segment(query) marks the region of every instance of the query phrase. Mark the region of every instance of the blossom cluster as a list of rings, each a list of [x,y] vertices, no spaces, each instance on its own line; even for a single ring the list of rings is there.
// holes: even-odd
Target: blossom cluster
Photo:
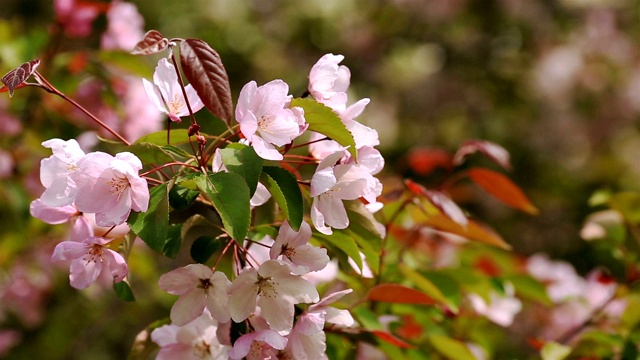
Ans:
[[[335,291],[321,298],[316,287],[318,274],[327,273],[334,279],[336,271],[326,249],[310,243],[314,230],[327,236],[350,225],[344,200],[359,200],[366,204],[365,211],[375,212],[382,207],[376,200],[382,190],[382,183],[374,176],[382,170],[385,162],[375,146],[379,144],[377,132],[355,120],[370,100],[362,99],[348,106],[349,69],[340,64],[344,56],[329,54],[322,57],[310,70],[308,91],[310,100],[323,107],[344,126],[344,133],[352,137],[353,150],[315,131],[306,136],[309,146],[309,156],[294,155],[317,168],[309,180],[298,180],[307,184],[312,203],[309,223],[304,220],[297,226],[292,226],[287,219],[276,223],[278,234],[275,238],[265,235],[260,241],[245,239],[245,244],[235,250],[242,253],[242,261],[235,254],[236,270],[231,274],[201,263],[190,264],[170,271],[159,278],[159,288],[178,297],[170,312],[171,324],[155,329],[150,337],[161,347],[158,359],[186,358],[195,354],[197,358],[259,359],[273,357],[325,359],[325,323],[346,327],[353,326],[354,320],[349,312],[328,306],[352,291],[348,289]],[[138,173],[144,168],[141,160],[131,152],[122,152],[113,156],[100,151],[85,153],[76,140],[51,139],[42,143],[54,153],[41,161],[40,180],[46,191],[30,205],[32,215],[50,224],[70,223],[70,240],[58,244],[52,256],[53,261],[70,261],[70,280],[72,287],[84,289],[100,278],[120,283],[128,273],[127,262],[117,250],[117,238],[130,231],[127,222],[132,211],[143,213],[150,209],[150,183]],[[295,106],[287,84],[282,80],[275,80],[259,86],[252,80],[241,89],[235,111],[240,146],[250,147],[262,160],[286,162],[294,141],[311,132],[302,106]],[[152,81],[142,80],[150,106],[173,122],[179,122],[204,108],[204,103],[192,85],[182,85],[177,68],[166,58],[161,58],[155,70]],[[219,143],[209,156],[212,174],[229,172],[222,155],[225,143]],[[250,207],[262,206],[273,196],[263,183],[258,182],[250,200]],[[230,332],[243,323],[240,337],[231,338]],[[203,135],[197,135],[199,145],[207,140]],[[374,222],[380,232],[384,233],[384,227]]]
[[[260,245],[245,249],[247,258],[255,263],[239,271],[232,282],[225,273],[201,264],[191,264],[162,275],[158,285],[169,293],[180,296],[170,311],[172,324],[153,330],[152,338],[161,348],[157,358],[167,359],[197,354],[202,358],[260,359],[281,356],[292,358],[320,359],[325,357],[325,322],[349,327],[355,323],[349,312],[327,306],[352,290],[335,292],[321,300],[315,286],[305,276],[324,270],[330,262],[327,250],[308,243],[313,233],[310,225],[303,221],[298,232],[287,222],[280,224],[278,235],[274,240],[266,236]],[[315,100],[330,107],[354,136],[360,161],[354,161],[344,147],[332,140],[322,140],[323,135],[312,133],[311,154],[319,163],[310,183],[313,201],[311,219],[318,232],[332,234],[331,228],[344,229],[350,224],[343,201],[362,198],[373,205],[383,189],[380,181],[373,177],[384,165],[382,157],[373,147],[378,144],[376,132],[354,120],[368,102],[366,98],[347,109],[348,68],[338,65],[344,57],[327,54],[311,69],[309,92]],[[281,80],[275,80],[260,86],[252,80],[241,89],[235,113],[243,143],[252,147],[262,159],[279,161],[284,159],[282,149],[304,134],[308,127],[303,108],[292,106],[288,85]],[[173,66],[163,58],[157,66],[152,83],[145,80],[145,88],[151,101],[174,122],[189,114],[187,101],[194,112],[204,107],[192,87],[184,88],[188,99],[184,99]],[[251,200],[251,206],[260,206],[272,196],[260,182]],[[229,327],[244,322],[250,330],[233,342],[229,337]],[[219,148],[212,159],[212,172],[228,171],[222,161]],[[301,304],[311,304],[301,313],[294,309]]]
[[[59,224],[67,222],[71,224],[70,241],[65,241],[57,245],[51,258],[55,261],[71,261],[70,278],[71,285],[77,288],[86,288],[102,274],[111,276],[115,282],[122,281],[129,271],[124,258],[117,252],[106,246],[113,240],[108,235],[116,226],[124,224],[132,210],[140,212],[148,211],[149,193],[147,181],[137,174],[143,168],[139,158],[128,152],[122,152],[114,156],[101,152],[84,153],[76,140],[51,139],[41,144],[52,150],[53,155],[41,161],[40,180],[45,189],[41,197],[31,203],[30,211],[33,216],[51,224]],[[94,226],[112,228],[105,234],[97,236]]]

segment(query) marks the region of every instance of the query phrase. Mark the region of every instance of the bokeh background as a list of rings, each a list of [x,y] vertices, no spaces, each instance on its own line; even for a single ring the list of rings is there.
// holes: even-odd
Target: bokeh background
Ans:
[[[451,195],[473,215],[492,225],[513,247],[515,253],[525,255],[544,252],[569,261],[582,273],[613,262],[579,236],[585,216],[594,211],[588,201],[596,192],[640,190],[640,2],[629,0],[303,0],[215,0],[161,1],[132,1],[144,17],[145,29],[157,29],[167,37],[202,38],[220,53],[229,75],[234,99],[243,85],[252,79],[261,84],[277,78],[285,79],[295,96],[305,93],[309,68],[325,53],[343,54],[352,74],[351,98],[369,97],[372,101],[359,120],[379,131],[382,151],[387,161],[385,172],[415,179],[426,185],[437,185],[444,169],[428,166],[436,153],[454,152],[465,139],[485,139],[502,145],[512,155],[513,171],[509,174],[541,211],[535,218],[504,206],[471,185]],[[39,142],[52,137],[75,137],[90,128],[78,115],[40,91],[26,90],[10,101],[4,93],[0,99],[0,165],[2,172],[0,195],[0,329],[20,328],[20,333],[1,334],[0,343],[19,337],[11,358],[30,358],[36,349],[49,358],[108,359],[125,357],[136,333],[170,307],[174,299],[154,288],[161,265],[141,258],[131,265],[139,274],[138,292],[151,294],[123,307],[101,288],[79,294],[66,285],[66,272],[50,265],[47,259],[60,231],[29,217],[28,203],[39,195],[37,172],[40,158],[48,155]],[[3,0],[0,15],[0,73],[36,57],[43,59],[42,72],[72,97],[80,84],[108,77],[113,68],[105,68],[105,62],[133,76],[150,78],[157,58],[135,58],[121,51],[100,51],[100,35],[108,24],[104,14],[98,17],[89,36],[79,39],[65,36],[56,25],[53,2],[41,0]],[[118,109],[117,97],[103,90],[106,100]]]

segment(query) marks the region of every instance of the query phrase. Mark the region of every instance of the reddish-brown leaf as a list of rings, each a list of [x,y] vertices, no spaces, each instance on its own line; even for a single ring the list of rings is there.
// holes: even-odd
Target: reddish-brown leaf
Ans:
[[[474,241],[478,241],[505,249],[509,249],[512,247],[504,241],[501,237],[492,230],[481,224],[472,220],[469,221],[466,227],[464,227],[442,214],[435,214],[437,215],[431,216],[422,222],[426,226],[445,232],[447,232],[464,237],[465,238]]]
[[[491,170],[480,168],[473,168],[469,170],[469,178],[487,192],[505,204],[533,215],[538,214],[539,210],[534,206],[521,189],[505,176],[497,172]]]
[[[380,330],[372,330],[371,333],[381,340],[382,340],[390,344],[400,348],[413,348],[414,346],[399,338],[388,332]]]
[[[398,284],[379,284],[369,290],[366,299],[369,301],[375,301],[393,303],[427,305],[437,304],[437,301],[420,291]]]
[[[33,74],[40,63],[40,59],[35,59],[28,62],[22,63],[19,67],[14,69],[10,71],[1,78],[2,83],[5,85],[9,92],[10,97],[12,97],[15,89],[19,87]]]
[[[216,116],[224,121],[230,126],[233,115],[233,106],[228,77],[227,73],[217,52],[213,49],[204,41],[197,39],[186,39],[180,43],[180,55],[181,65],[185,75],[203,102],[206,108]]]
[[[144,36],[142,40],[136,44],[135,48],[131,52],[131,54],[136,55],[147,55],[159,53],[167,48],[170,42],[159,32],[155,30],[149,30]]]
[[[489,141],[479,140],[468,140],[463,143],[454,156],[453,163],[457,165],[461,164],[467,156],[476,152],[480,152],[491,160],[507,170],[511,170],[510,157],[508,151],[499,145]]]
[[[423,195],[438,209],[449,218],[462,226],[466,226],[468,220],[461,209],[450,198],[440,191],[433,190],[429,190],[407,178],[405,183],[410,191],[417,195]]]

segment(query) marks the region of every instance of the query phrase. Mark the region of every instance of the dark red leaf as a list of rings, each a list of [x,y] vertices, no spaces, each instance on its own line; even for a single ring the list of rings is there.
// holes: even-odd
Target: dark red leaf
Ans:
[[[135,48],[131,52],[131,54],[136,55],[147,55],[159,53],[167,48],[170,42],[159,32],[155,30],[149,30],[144,36],[142,40],[136,44]]]
[[[390,344],[400,348],[413,348],[413,345],[412,345],[390,333],[384,331],[378,330],[374,330],[370,332],[381,340],[382,340]]]
[[[488,193],[505,204],[533,215],[538,214],[539,210],[535,207],[520,188],[505,176],[497,172],[491,170],[480,168],[473,168],[468,171],[470,179]]]
[[[227,73],[217,52],[210,47],[206,42],[198,39],[186,39],[180,43],[180,55],[181,65],[185,75],[203,102],[206,108],[216,116],[224,121],[230,126],[233,118],[233,106],[228,77]]]
[[[35,59],[28,62],[24,63],[17,68],[10,71],[2,77],[1,81],[5,85],[9,92],[10,97],[12,97],[15,89],[19,87],[33,74],[40,63],[40,59]]]
[[[393,303],[427,305],[431,305],[438,302],[421,291],[398,284],[379,284],[369,290],[366,299],[369,301],[375,301]]]
[[[461,164],[467,156],[476,152],[480,152],[493,161],[507,170],[511,170],[510,157],[509,152],[499,145],[489,141],[479,140],[468,140],[463,143],[454,156],[453,163],[457,165]]]

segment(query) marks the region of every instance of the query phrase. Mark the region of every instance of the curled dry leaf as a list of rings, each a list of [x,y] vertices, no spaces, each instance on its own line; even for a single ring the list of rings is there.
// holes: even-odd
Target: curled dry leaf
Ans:
[[[9,92],[10,97],[12,97],[15,89],[19,87],[33,74],[40,63],[40,59],[36,59],[29,61],[22,64],[17,68],[10,71],[2,77],[1,81],[5,85]]]
[[[186,77],[195,90],[207,109],[230,126],[233,115],[233,107],[228,77],[227,73],[217,52],[210,47],[206,42],[198,39],[186,39],[180,43],[180,59],[182,68]]]
[[[468,140],[463,143],[454,156],[453,163],[457,165],[461,164],[467,156],[476,152],[480,152],[488,158],[502,167],[507,170],[511,170],[510,157],[508,151],[499,145],[489,141],[481,140]]]
[[[159,31],[155,30],[149,30],[144,36],[142,40],[136,44],[135,48],[131,52],[131,54],[136,55],[147,55],[159,53],[167,48],[169,44],[169,42]]]

